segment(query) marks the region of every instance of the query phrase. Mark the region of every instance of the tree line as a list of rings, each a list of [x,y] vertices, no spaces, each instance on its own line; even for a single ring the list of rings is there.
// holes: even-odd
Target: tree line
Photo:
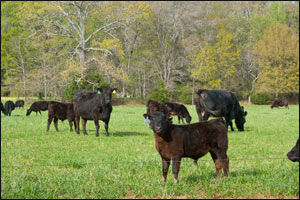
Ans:
[[[23,2],[3,1],[1,5],[1,96],[24,96],[26,101],[30,96],[40,96],[46,98],[57,98],[72,99],[78,89],[95,90],[98,86],[109,85],[119,88],[118,94],[122,97],[133,97],[139,99],[146,99],[152,97],[160,99],[173,99],[185,103],[192,103],[194,91],[201,88],[210,89],[221,89],[233,91],[239,99],[246,99],[255,94],[263,94],[273,98],[284,96],[299,96],[299,1],[272,2],[268,1],[238,2],[144,2],[140,1],[136,2],[97,2],[89,1]]]

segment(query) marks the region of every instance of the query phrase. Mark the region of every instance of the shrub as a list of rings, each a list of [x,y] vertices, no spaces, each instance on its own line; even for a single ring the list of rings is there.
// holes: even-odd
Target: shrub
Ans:
[[[255,94],[251,95],[251,99],[252,103],[259,105],[266,105],[268,102],[268,96],[266,94],[260,93]]]
[[[180,103],[185,104],[192,104],[192,93],[191,89],[186,86],[181,85],[181,86],[178,87],[178,93],[179,91],[178,97],[178,101],[179,99]]]
[[[148,100],[152,99],[151,100],[157,101],[163,103],[161,102],[169,101],[170,97],[170,95],[167,89],[163,88],[160,88],[156,89],[149,93],[149,94],[146,99]]]

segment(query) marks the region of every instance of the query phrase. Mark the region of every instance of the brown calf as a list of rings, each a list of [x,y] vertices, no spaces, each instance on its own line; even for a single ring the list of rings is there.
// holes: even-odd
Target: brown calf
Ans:
[[[155,142],[155,146],[162,159],[163,171],[162,182],[166,181],[169,166],[170,164],[170,160],[172,160],[173,164],[172,170],[174,175],[174,182],[178,183],[178,176],[180,165],[181,157],[188,157],[196,160],[209,152],[214,162],[217,173],[217,179],[219,179],[223,168],[224,176],[228,176],[229,172],[229,159],[226,153],[228,146],[228,142],[227,129],[224,120],[221,118],[208,121],[200,122],[188,125],[173,125],[162,112],[155,112],[150,117],[150,128],[153,128]]]
[[[74,104],[72,103],[62,103],[54,101],[50,101],[48,105],[48,118],[47,131],[49,131],[50,125],[54,117],[54,125],[56,129],[57,132],[58,130],[58,125],[57,127],[58,121],[58,120],[62,120],[63,122],[66,118],[68,120],[70,128],[70,131],[74,131],[72,129],[72,122],[74,122],[75,130],[76,128],[74,110]]]
[[[183,121],[184,117],[186,121],[189,125],[192,119],[186,107],[182,104],[173,103],[169,102],[165,102],[164,105],[166,109],[169,114],[169,117],[176,115],[178,116],[178,123],[180,123],[180,119],[184,125],[184,119]]]

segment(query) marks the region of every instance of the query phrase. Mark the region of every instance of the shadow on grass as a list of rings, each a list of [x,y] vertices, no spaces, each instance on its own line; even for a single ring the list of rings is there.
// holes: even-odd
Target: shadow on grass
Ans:
[[[187,181],[193,183],[199,183],[204,181],[205,180],[217,180],[216,177],[216,172],[210,172],[208,173],[204,173],[200,175],[195,174],[187,176]],[[253,176],[260,176],[266,173],[262,170],[256,169],[252,169],[247,170],[241,170],[233,172],[229,172],[229,176],[227,177],[236,177]],[[223,177],[224,179],[224,175],[222,170],[221,180]]]
[[[111,132],[109,130],[109,137],[120,137],[137,136],[148,136],[150,135],[146,133],[134,132],[125,132],[127,131],[121,132],[123,131]],[[84,136],[94,136],[95,138],[95,129],[94,131],[90,130],[91,131],[87,130],[88,133],[89,134]],[[99,136],[105,136],[105,131],[103,131],[99,130]],[[83,135],[82,129],[81,131],[80,129],[80,134],[78,135]],[[74,132],[73,130],[73,133],[77,135],[75,130]]]
[[[116,137],[120,137],[135,136],[148,136],[150,135],[146,133],[134,132],[128,132],[116,131],[118,132],[114,132],[110,133],[111,136]]]

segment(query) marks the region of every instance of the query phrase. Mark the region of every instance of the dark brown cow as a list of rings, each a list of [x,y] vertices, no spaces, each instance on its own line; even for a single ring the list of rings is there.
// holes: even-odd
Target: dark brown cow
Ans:
[[[48,101],[37,101],[36,103],[35,101],[27,111],[26,116],[29,116],[33,110],[37,114],[38,111],[41,115],[41,112],[39,111],[44,111],[48,110]]]
[[[178,116],[178,123],[180,123],[180,119],[184,124],[184,117],[188,124],[189,124],[192,118],[191,117],[186,107],[182,104],[173,103],[169,102],[165,102],[164,105],[166,109],[169,114],[169,117],[176,115]]]
[[[72,122],[74,122],[75,130],[76,128],[74,110],[74,104],[72,103],[62,103],[54,101],[50,101],[48,105],[48,118],[47,131],[49,131],[50,126],[53,119],[54,119],[54,125],[56,129],[57,132],[58,130],[58,120],[64,121],[66,119],[68,120],[70,128],[70,131],[74,131],[72,129]]]
[[[174,176],[174,182],[178,183],[178,176],[180,165],[181,157],[188,157],[194,159],[195,161],[209,152],[215,164],[217,172],[217,179],[219,179],[223,168],[224,176],[228,176],[229,172],[229,159],[227,155],[228,142],[227,129],[224,121],[222,118],[186,125],[175,125],[169,122],[165,114],[161,112],[155,112],[150,117],[150,128],[153,128],[155,142],[155,146],[162,159],[163,171],[162,182],[166,181],[169,166],[170,164],[170,159],[174,163],[172,168]]]
[[[284,106],[288,109],[289,109],[288,105],[288,101],[286,100],[275,100],[271,106],[271,110],[273,107],[277,107],[278,108],[280,106]]]
[[[24,108],[24,104],[25,104],[24,100],[17,100],[15,104],[15,108],[16,107],[22,108],[20,107]]]

